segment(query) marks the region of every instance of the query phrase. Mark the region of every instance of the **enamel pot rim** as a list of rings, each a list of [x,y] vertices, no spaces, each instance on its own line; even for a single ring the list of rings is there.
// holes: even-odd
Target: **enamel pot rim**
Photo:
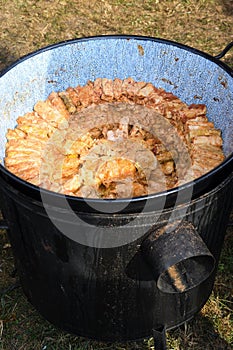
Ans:
[[[179,197],[178,204],[185,203],[189,200],[190,191],[192,191],[192,199],[196,198],[210,191],[228,177],[231,173],[233,169],[233,152],[226,159],[211,171],[191,182],[186,183],[180,186],[166,191],[139,197],[115,199],[108,199],[104,200],[100,199],[90,199],[64,195],[46,190],[33,185],[19,178],[7,170],[4,166],[0,164],[0,177],[15,189],[35,200],[41,201],[41,194],[44,194],[50,203],[55,206],[59,206],[59,202],[62,202],[65,197],[72,209],[83,212],[98,212],[98,205],[101,209],[100,212],[108,211],[109,205],[114,208],[113,213],[131,213],[140,212],[144,209],[146,211],[154,211],[157,206],[160,206],[160,203],[165,201],[165,209],[177,205],[177,197]],[[175,42],[170,40],[145,36],[127,35],[103,35],[101,36],[96,36],[73,39],[52,44],[37,50],[22,57],[5,69],[0,72],[0,78],[13,68],[34,56],[49,50],[52,50],[58,47],[72,44],[78,42],[83,42],[93,40],[110,40],[119,39],[132,40],[132,39],[152,41],[156,43],[163,43],[169,45],[178,47],[181,49],[188,51],[192,54],[201,56],[213,62],[220,67],[233,78],[233,72],[231,68],[217,58],[199,50],[186,45]]]

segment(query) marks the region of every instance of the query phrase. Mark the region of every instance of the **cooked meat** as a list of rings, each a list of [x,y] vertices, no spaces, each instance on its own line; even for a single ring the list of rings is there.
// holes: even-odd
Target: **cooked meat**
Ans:
[[[206,106],[202,104],[187,105],[174,95],[145,82],[137,82],[130,77],[124,80],[118,79],[97,78],[94,82],[89,81],[85,86],[69,87],[64,91],[51,93],[45,101],[37,101],[33,111],[18,117],[16,129],[8,130],[5,157],[5,165],[12,173],[33,184],[55,191],[70,195],[86,197],[114,198],[146,195],[175,187],[202,175],[211,170],[224,160],[221,133],[206,116]]]

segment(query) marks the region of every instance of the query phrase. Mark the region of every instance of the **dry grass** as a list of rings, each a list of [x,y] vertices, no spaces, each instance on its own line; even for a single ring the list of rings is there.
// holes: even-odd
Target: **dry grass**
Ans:
[[[0,47],[0,68],[21,56],[38,48],[52,43],[77,37],[107,34],[131,34],[155,36],[180,42],[208,52],[215,55],[222,50],[226,44],[232,41],[232,27],[233,23],[232,10],[232,1],[212,0],[186,1],[172,0],[165,1],[161,0],[139,0],[135,1],[129,0],[95,0],[91,1],[81,0],[70,1],[66,0],[46,0],[0,0],[0,7],[1,38]]]
[[[131,34],[155,36],[180,42],[194,47],[214,55],[220,52],[233,38],[233,2],[229,0],[202,0],[194,1],[184,0],[180,1],[176,0],[101,0],[95,1],[75,0],[71,1],[65,0],[0,0],[0,70],[21,56],[46,45],[61,41],[78,37],[108,34]],[[120,344],[103,344],[72,336],[56,329],[41,317],[30,305],[25,299],[20,288],[15,285],[17,279],[11,275],[14,267],[11,251],[5,232],[0,231],[0,288],[4,293],[1,298],[0,329],[0,350],[107,350],[154,350],[151,338],[138,343]],[[213,293],[201,313],[184,327],[168,332],[168,348],[175,350],[231,350],[233,345],[233,299],[232,295],[233,255],[233,229],[229,229],[225,244]],[[233,53],[231,51],[224,60],[233,66]],[[9,286],[18,287],[12,290]]]

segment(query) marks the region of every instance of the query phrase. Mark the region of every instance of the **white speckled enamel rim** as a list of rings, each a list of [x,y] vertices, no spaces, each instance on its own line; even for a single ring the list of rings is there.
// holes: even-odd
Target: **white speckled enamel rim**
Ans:
[[[32,109],[36,101],[46,99],[50,91],[60,91],[70,86],[83,85],[89,80],[93,80],[99,77],[105,77],[113,79],[117,77],[123,79],[130,76],[136,80],[150,81],[155,85],[173,93],[187,103],[206,103],[208,110],[208,116],[222,132],[224,141],[224,149],[227,159],[206,176],[199,178],[193,185],[205,188],[204,182],[209,179],[209,175],[216,175],[232,170],[233,156],[232,157],[233,144],[232,132],[233,128],[233,81],[231,69],[216,58],[187,46],[166,40],[153,38],[133,36],[118,36],[105,36],[77,39],[55,44],[37,51],[22,58],[1,74],[0,81],[0,111],[1,115],[0,142],[0,159],[3,163],[6,141],[5,136],[7,129],[15,126],[15,121],[17,117]],[[25,182],[17,179],[24,186],[28,186],[32,189],[39,191]],[[6,175],[10,175],[1,164],[0,169]],[[166,192],[171,194],[177,195],[177,189]],[[185,188],[194,187],[190,182]],[[160,198],[164,193],[155,195]],[[134,202],[142,200],[137,198]]]

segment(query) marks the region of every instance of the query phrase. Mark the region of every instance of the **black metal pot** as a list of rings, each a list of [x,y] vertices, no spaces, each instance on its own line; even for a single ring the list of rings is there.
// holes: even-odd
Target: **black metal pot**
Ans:
[[[15,125],[16,118],[31,109],[37,100],[46,98],[50,92],[85,83],[98,77],[121,78],[132,77],[136,80],[150,81],[155,85],[172,92],[188,103],[195,103],[197,99],[207,105],[209,118],[222,130],[226,160],[210,172],[196,180],[166,192],[131,199],[103,200],[70,197],[40,189],[21,180],[0,166],[0,182],[3,214],[9,225],[11,242],[23,289],[28,298],[45,318],[65,330],[94,339],[114,341],[136,339],[153,335],[158,339],[165,329],[176,327],[194,316],[206,302],[212,290],[219,258],[233,198],[233,149],[232,130],[233,90],[233,71],[216,58],[189,47],[165,40],[131,36],[104,36],[70,41],[47,47],[19,60],[3,73],[0,79],[0,96],[2,117],[0,153],[4,157],[6,129]],[[165,349],[165,340],[158,346]]]

